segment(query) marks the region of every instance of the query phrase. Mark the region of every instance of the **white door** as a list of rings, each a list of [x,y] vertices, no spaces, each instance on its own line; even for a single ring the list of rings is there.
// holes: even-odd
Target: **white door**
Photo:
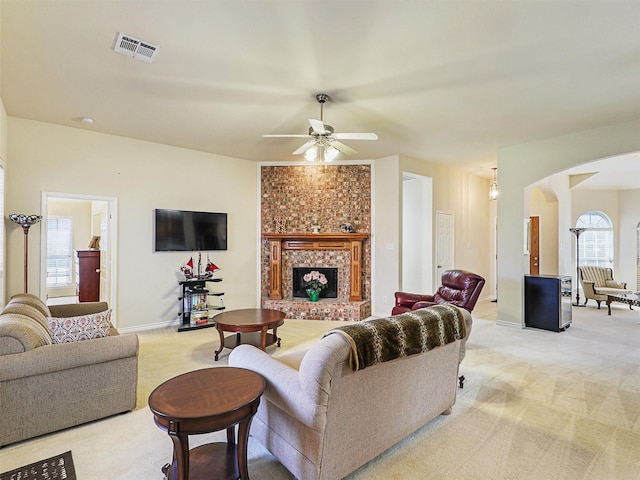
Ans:
[[[435,285],[441,285],[441,280],[442,272],[454,268],[454,235],[455,219],[454,214],[445,212],[437,211],[436,214],[436,274]]]

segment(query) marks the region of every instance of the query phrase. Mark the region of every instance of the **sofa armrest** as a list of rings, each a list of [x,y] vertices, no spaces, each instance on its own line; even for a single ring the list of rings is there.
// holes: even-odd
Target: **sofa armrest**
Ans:
[[[414,303],[411,310],[415,310],[432,306],[437,305],[437,303],[432,301],[421,301]]]
[[[395,295],[396,302],[396,306],[400,306],[410,308],[417,302],[421,301],[434,302],[434,295],[429,295],[415,294],[404,292],[396,292]]]
[[[625,282],[612,280],[608,280],[606,281],[605,282],[605,287],[610,288],[626,289],[627,288],[627,284]]]
[[[265,380],[267,385],[263,397],[277,406],[288,414],[296,418],[309,427],[318,428],[318,407],[304,391],[299,379],[299,371],[273,357],[252,345],[240,345],[231,352],[228,363],[230,366],[248,369],[260,374]]]
[[[595,294],[596,294],[595,289],[595,282],[586,280],[582,280],[582,285],[585,297],[590,298],[594,298]]]
[[[0,356],[0,381],[7,381],[25,377],[40,375],[53,372],[72,369],[86,365],[103,363],[122,358],[138,356],[138,337],[134,333],[125,335],[109,336],[103,338],[43,346],[21,353]]]

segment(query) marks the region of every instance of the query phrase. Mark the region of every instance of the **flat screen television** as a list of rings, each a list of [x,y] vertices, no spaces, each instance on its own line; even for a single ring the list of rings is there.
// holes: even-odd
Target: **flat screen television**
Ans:
[[[200,251],[227,250],[227,213],[202,212],[161,209],[155,209],[155,252],[170,251]]]

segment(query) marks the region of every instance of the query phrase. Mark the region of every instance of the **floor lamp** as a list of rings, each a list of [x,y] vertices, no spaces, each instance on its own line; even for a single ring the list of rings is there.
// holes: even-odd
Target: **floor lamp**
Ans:
[[[28,293],[28,235],[30,227],[40,222],[43,216],[37,215],[11,214],[9,217],[12,222],[19,224],[23,228],[24,236],[24,293]]]
[[[586,228],[572,228],[568,229],[576,236],[576,303],[572,306],[582,307],[586,305],[580,305],[579,300],[580,299],[579,292],[580,271],[579,260],[580,262],[579,245],[579,238],[580,234],[586,230]]]

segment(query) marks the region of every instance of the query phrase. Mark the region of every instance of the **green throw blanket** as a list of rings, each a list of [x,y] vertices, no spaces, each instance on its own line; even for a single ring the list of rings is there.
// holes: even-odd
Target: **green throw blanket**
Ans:
[[[446,344],[465,338],[466,334],[465,324],[463,315],[459,308],[448,304],[442,304],[413,311],[394,316],[360,322],[355,324],[342,326],[327,332],[324,336],[337,333],[348,339],[352,347],[350,357],[351,368],[356,371],[375,364],[410,355],[421,353]]]

